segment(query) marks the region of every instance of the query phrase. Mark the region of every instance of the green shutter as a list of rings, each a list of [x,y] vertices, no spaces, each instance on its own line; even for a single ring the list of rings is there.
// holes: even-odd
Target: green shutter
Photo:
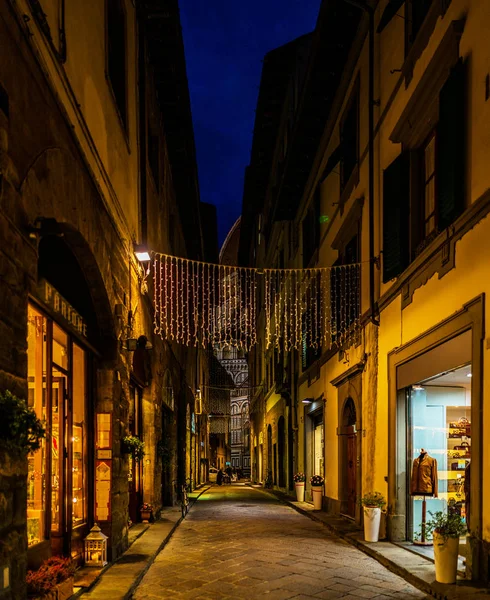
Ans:
[[[438,228],[440,232],[447,227],[463,212],[465,205],[464,197],[465,185],[465,160],[466,156],[465,147],[465,113],[466,73],[465,65],[461,58],[450,74],[440,93],[439,121],[437,133],[437,159],[436,184],[438,219]]]
[[[390,164],[383,174],[383,279],[384,283],[398,276],[409,265],[409,200],[410,196],[409,157],[408,152],[404,152]]]

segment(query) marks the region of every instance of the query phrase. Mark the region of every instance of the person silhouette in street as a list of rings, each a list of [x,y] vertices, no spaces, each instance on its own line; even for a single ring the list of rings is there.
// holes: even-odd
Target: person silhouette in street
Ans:
[[[218,469],[217,478],[217,484],[221,486],[223,482],[223,472],[220,467],[219,471]]]

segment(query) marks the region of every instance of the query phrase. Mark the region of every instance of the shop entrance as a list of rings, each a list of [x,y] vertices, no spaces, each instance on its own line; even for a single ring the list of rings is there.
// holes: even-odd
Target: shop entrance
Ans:
[[[357,414],[354,402],[352,398],[348,398],[345,403],[342,417],[345,463],[345,501],[344,506],[345,514],[352,518],[356,518],[357,494],[357,437],[356,428]]]
[[[30,304],[28,310],[28,404],[45,423],[48,434],[40,449],[28,457],[27,526],[29,548],[37,548],[40,555],[70,555],[81,558],[83,552],[83,538],[87,532],[88,510],[88,459],[87,352],[80,346],[59,326]]]
[[[422,553],[433,557],[433,548],[429,541],[422,545],[423,516],[424,502],[426,514],[440,512],[446,513],[451,512],[467,519],[469,510],[469,467],[471,460],[471,363],[442,374],[419,382],[407,388],[405,393],[407,421],[407,488],[408,492],[407,507],[407,539],[415,543],[415,549]],[[418,472],[418,465],[421,461],[432,467],[433,475],[430,483],[421,482]],[[460,539],[460,560],[459,569],[464,570],[463,559],[466,555],[466,535]]]
[[[324,461],[323,438],[323,433],[324,429],[323,424],[323,400],[319,399],[306,407],[308,417],[305,421],[305,462],[307,479],[313,475],[324,475]]]
[[[272,433],[272,429],[271,425],[268,425],[267,430],[267,471],[272,477],[273,473],[273,456]]]
[[[129,492],[129,503],[128,508],[130,520],[134,523],[138,522],[140,517],[140,508],[143,498],[143,466],[142,461],[137,461],[131,456],[128,476]],[[130,386],[129,432],[131,436],[135,436],[142,440],[143,435],[142,426],[142,389],[133,381]]]
[[[285,473],[284,468],[285,446],[285,420],[283,416],[280,416],[278,423],[278,483],[279,487],[285,487]]]

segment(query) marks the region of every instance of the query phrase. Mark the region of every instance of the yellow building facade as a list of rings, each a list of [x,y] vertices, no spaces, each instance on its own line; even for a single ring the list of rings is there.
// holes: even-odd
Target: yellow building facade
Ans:
[[[488,249],[490,197],[488,172],[490,103],[489,53],[485,33],[490,23],[490,5],[464,0],[426,3],[381,1],[369,3],[373,11],[357,9],[359,24],[349,43],[333,96],[328,95],[319,138],[307,173],[288,213],[284,192],[288,174],[300,165],[295,146],[301,138],[301,116],[320,81],[313,81],[316,60],[323,55],[328,73],[336,50],[324,51],[328,16],[342,27],[346,2],[323,3],[308,60],[308,68],[292,130],[283,173],[267,193],[276,198],[256,213],[256,224],[261,221],[262,246],[251,244],[263,265],[292,267],[301,268],[359,264],[360,334],[351,345],[335,345],[310,358],[293,353],[278,360],[265,355],[255,371],[254,383],[263,382],[264,399],[252,401],[252,440],[264,439],[263,453],[280,469],[274,451],[281,416],[288,422],[285,480],[276,486],[291,490],[292,471],[325,476],[323,509],[363,523],[359,499],[365,494],[377,490],[387,498],[387,539],[410,542],[420,538],[423,504],[428,512],[453,510],[466,519],[470,532],[461,545],[468,577],[488,581],[488,553],[490,538],[489,422],[488,345],[485,325],[488,302]],[[412,465],[423,449],[437,460],[438,486],[425,497],[413,493]],[[276,138],[275,153],[279,151],[288,122],[284,109]],[[275,370],[267,384],[268,359]],[[286,380],[291,399],[281,391]],[[268,426],[273,452],[267,449]],[[257,480],[265,478],[256,467]],[[264,219],[270,228],[264,236]],[[277,153],[271,172],[278,166]],[[337,17],[329,12],[335,4]],[[312,213],[314,226],[307,225]]]

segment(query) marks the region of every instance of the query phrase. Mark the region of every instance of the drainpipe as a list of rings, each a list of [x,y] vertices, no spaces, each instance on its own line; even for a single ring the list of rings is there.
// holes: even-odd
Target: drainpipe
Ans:
[[[139,117],[140,183],[140,217],[141,237],[140,242],[147,245],[147,232],[148,228],[147,219],[147,179],[146,174],[147,152],[147,122],[146,99],[146,37],[145,20],[147,16],[143,8],[137,13],[138,25],[138,65]]]
[[[369,286],[370,308],[370,322],[379,327],[379,321],[376,316],[377,309],[375,300],[374,289],[374,270],[376,262],[374,254],[374,106],[375,102],[374,95],[374,38],[375,34],[374,25],[374,10],[370,5],[359,0],[342,0],[368,13],[369,21],[368,44],[369,58],[369,84],[368,95],[369,99],[368,122],[368,153],[369,157],[368,161],[369,179],[368,187],[369,205],[369,253],[370,257],[369,266]]]

